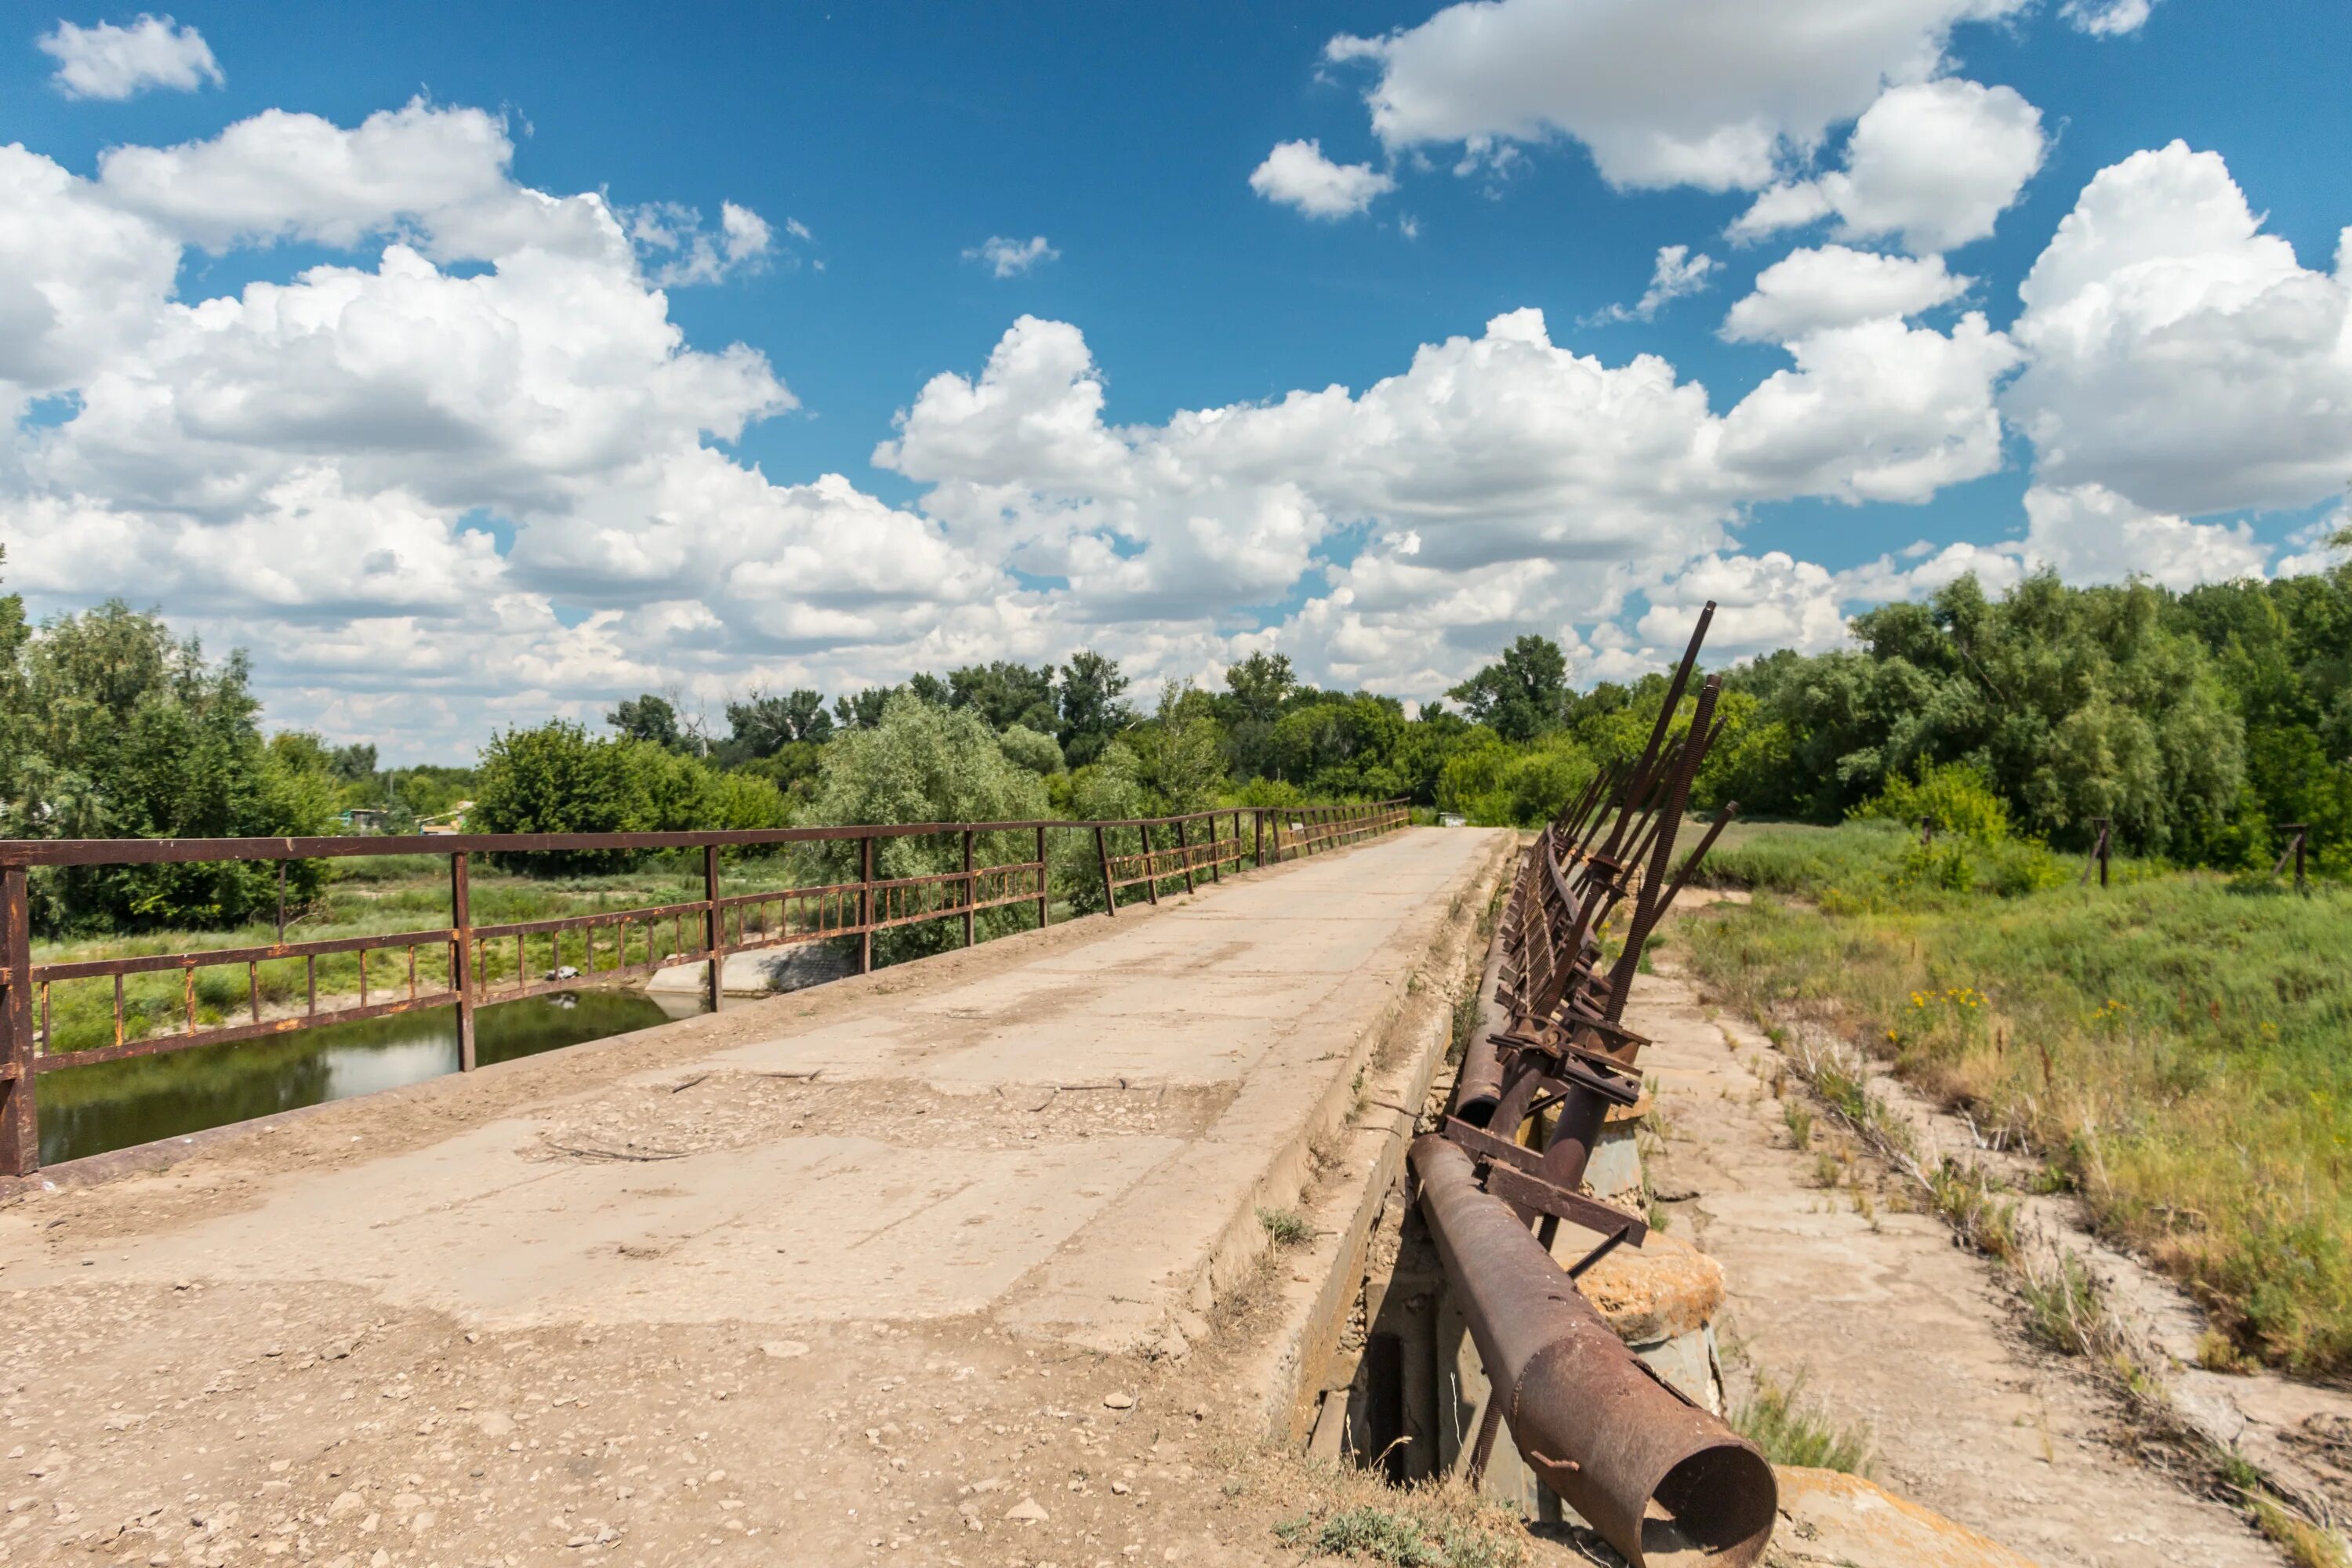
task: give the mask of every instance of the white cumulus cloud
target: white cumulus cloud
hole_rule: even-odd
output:
[[[2024,310],[2011,331],[2030,360],[2003,399],[2004,411],[2034,442],[2036,476],[2053,487],[2100,484],[2150,511],[2189,515],[2249,508],[2309,506],[2339,491],[2352,463],[2352,230],[2339,243],[2334,273],[2305,269],[2286,239],[2265,233],[2220,155],[2176,142],[2099,171],[2019,287]]]
[[[1564,135],[1587,146],[1606,179],[1621,186],[1696,185],[1712,190],[1759,189],[1772,183],[1783,162],[1817,145],[1831,127],[1859,116],[1889,83],[1926,82],[1941,73],[1954,26],[2021,14],[2032,0],[1687,0],[1673,5],[1631,0],[1469,0],[1446,6],[1423,24],[1375,38],[1339,36],[1326,47],[1330,60],[1368,62],[1378,75],[1367,96],[1373,129],[1391,149],[1459,143],[1476,158],[1507,144]]]
[[[1654,258],[1652,277],[1644,292],[1634,305],[1614,304],[1585,319],[1588,324],[1601,322],[1651,321],[1666,303],[1706,289],[1711,276],[1717,270],[1717,264],[1706,254],[1693,254],[1687,246],[1675,245],[1660,247]]]
[[[152,88],[194,91],[208,80],[217,85],[226,79],[211,49],[195,26],[176,25],[172,17],[142,14],[126,26],[104,22],[87,27],[61,20],[37,46],[58,62],[51,78],[59,89],[71,98],[121,100]]]
[[[1782,183],[1767,189],[1730,227],[1732,237],[1745,241],[1835,215],[1842,238],[1896,237],[1916,254],[1937,253],[1986,237],[2042,164],[2046,149],[2039,110],[2011,88],[1948,79],[1890,88],[1861,115],[1847,145],[1844,167],[1811,180]]]
[[[1339,164],[1323,154],[1318,139],[1279,142],[1249,176],[1251,189],[1269,201],[1292,206],[1311,217],[1335,219],[1364,212],[1375,198],[1395,188],[1395,179],[1366,163]]]
[[[2058,12],[2061,17],[2076,29],[2089,35],[2102,37],[2121,36],[2137,31],[2149,18],[2156,0],[2064,0]]]
[[[1948,271],[1941,257],[1912,258],[1879,254],[1833,245],[1794,251],[1759,273],[1751,292],[1734,305],[1724,321],[1723,336],[1733,341],[1787,342],[1826,330],[1852,326],[1877,318],[1905,319],[1958,300],[1974,281]]]
[[[1025,241],[993,236],[981,245],[962,251],[962,259],[980,261],[988,266],[995,278],[1005,279],[1027,273],[1038,265],[1059,258],[1060,252],[1050,245],[1045,236],[1034,236]]]

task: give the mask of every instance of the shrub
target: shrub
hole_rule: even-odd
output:
[[[1059,743],[1050,735],[1014,723],[998,736],[998,744],[1009,761],[1039,775],[1048,775],[1065,771],[1065,761]]]
[[[819,791],[804,819],[813,826],[1038,819],[1047,815],[1046,787],[1037,774],[1010,760],[984,720],[972,709],[949,709],[902,692],[889,698],[877,724],[837,732],[825,745]],[[961,841],[957,835],[924,835],[877,839],[875,874],[882,878],[919,877],[961,869]],[[950,917],[875,933],[877,955],[886,963],[920,956],[961,943],[961,921]],[[1030,859],[1035,845],[1027,833],[982,835],[975,846],[975,862],[982,866]],[[858,875],[858,841],[841,839],[811,852],[816,869],[828,879],[853,881]],[[983,937],[1027,928],[1030,907],[1018,904],[979,912],[978,922]]]
[[[1931,822],[1938,834],[1960,836],[1987,843],[2002,841],[2010,836],[2009,809],[1980,769],[1966,763],[1923,764],[1916,777],[1890,776],[1882,793],[1856,807],[1851,816],[1889,818],[1909,824]]]

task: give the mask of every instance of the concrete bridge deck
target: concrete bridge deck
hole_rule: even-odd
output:
[[[1250,1279],[1265,1241],[1256,1211],[1291,1204],[1311,1174],[1310,1144],[1345,1119],[1426,957],[1498,869],[1508,835],[1413,829],[1111,920],[1089,920],[631,1037],[289,1117],[212,1141],[169,1168],[23,1197],[0,1211],[0,1285],[8,1310],[0,1562],[436,1563],[582,1562],[979,1563],[1265,1560],[1263,1527],[1220,1537],[1221,1490],[1197,1485],[1192,1397],[1226,1394],[1215,1368],[1251,1364],[1211,1331],[1222,1289]]]

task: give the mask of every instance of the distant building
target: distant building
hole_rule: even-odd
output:
[[[455,836],[464,831],[464,817],[475,803],[469,800],[457,802],[449,811],[418,820],[418,833],[428,836]]]
[[[350,831],[356,834],[377,834],[384,831],[390,813],[384,809],[368,808],[355,808],[341,812],[339,820]]]

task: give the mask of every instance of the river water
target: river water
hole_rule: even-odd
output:
[[[43,1074],[38,1080],[41,1161],[45,1165],[406,1084],[458,1070],[455,1008],[437,1008],[152,1057],[142,1057]],[[586,989],[492,1004],[476,1013],[478,1060],[484,1066],[649,1026],[701,1011],[700,996],[691,992],[654,997],[639,992]]]

